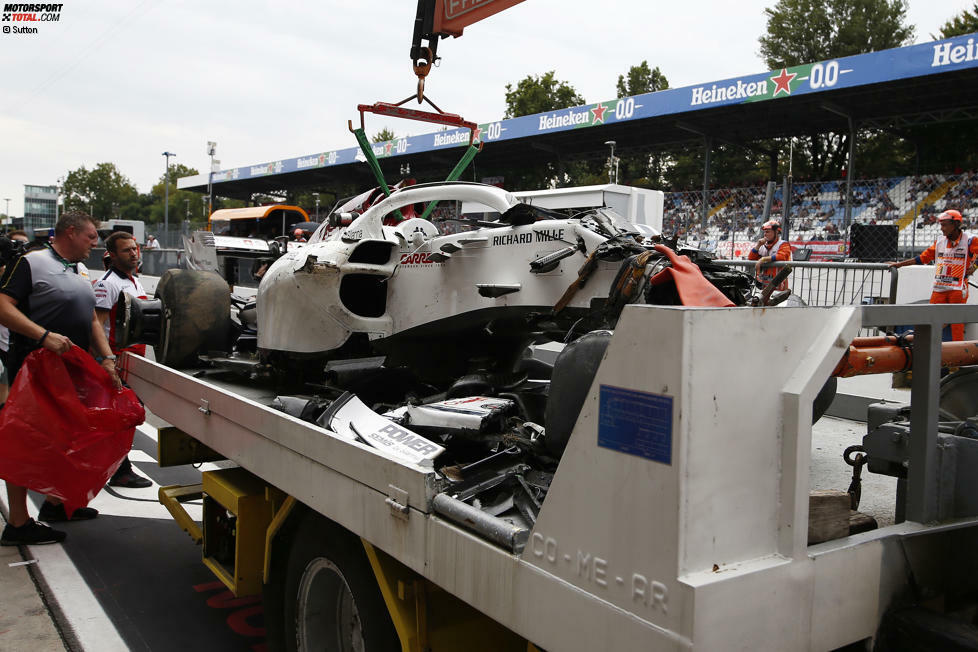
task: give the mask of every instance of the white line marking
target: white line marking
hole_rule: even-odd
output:
[[[29,546],[30,553],[38,562],[38,571],[43,577],[49,589],[48,599],[57,603],[68,625],[73,630],[82,650],[117,651],[127,651],[128,647],[123,640],[61,544],[41,546]]]
[[[25,561],[10,563],[9,562],[8,567],[13,567],[24,566],[37,563],[37,559],[33,559]]]

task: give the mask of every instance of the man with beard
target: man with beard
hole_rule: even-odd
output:
[[[122,292],[141,299],[147,298],[137,274],[140,257],[139,247],[131,234],[122,231],[112,233],[105,241],[109,264],[106,272],[95,284],[94,288],[96,299],[96,315],[103,328],[114,356],[126,350],[139,355],[145,355],[146,345],[138,344],[120,350],[116,343],[115,330],[115,317],[118,298]],[[152,485],[151,481],[135,473],[127,455],[109,482],[110,486],[133,488],[146,488]]]

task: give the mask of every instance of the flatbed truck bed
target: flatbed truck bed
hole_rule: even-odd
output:
[[[410,464],[268,407],[275,392],[177,371],[133,355],[123,362],[126,379],[153,412],[174,427],[161,435],[161,464],[203,461],[212,452],[241,466],[204,480],[203,554],[238,595],[265,591],[291,650],[320,641],[310,609],[323,606],[297,567],[330,557],[330,538],[358,551],[339,568],[348,583],[362,631],[388,617],[402,649],[473,649],[626,650],[834,649],[875,638],[884,614],[895,602],[920,600],[920,591],[959,596],[976,579],[969,553],[978,533],[975,517],[914,519],[917,497],[937,489],[910,484],[907,522],[810,546],[807,542],[812,440],[811,403],[844,349],[864,324],[916,323],[921,349],[944,315],[901,306],[782,309],[698,309],[626,306],[533,529],[521,541],[517,533],[492,533],[446,504],[436,470]],[[936,361],[924,358],[915,373],[914,404],[936,405]],[[230,536],[224,520],[230,512],[237,523]],[[923,450],[928,465],[934,452]]]

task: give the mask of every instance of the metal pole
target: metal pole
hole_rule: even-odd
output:
[[[609,173],[609,183],[615,183],[613,175],[615,164],[615,156],[614,152],[616,141],[610,140],[605,142],[605,146],[606,145],[610,147],[609,167],[608,175]]]
[[[711,171],[711,160],[712,138],[706,136],[704,139],[705,154],[704,163],[704,171],[702,197],[701,224],[705,228],[707,221],[709,208],[708,204],[709,190],[709,183]]]
[[[845,213],[845,221],[844,230],[848,237],[852,219],[852,184],[854,173],[854,151],[856,136],[855,126],[851,116],[847,116],[849,127],[849,149],[848,153],[846,194]]]
[[[169,157],[176,155],[166,150],[162,155],[165,157],[166,164],[165,175],[165,185],[164,189],[165,193],[164,206],[164,231],[163,236],[165,239],[165,246],[169,246],[168,221],[168,198],[169,176]]]
[[[782,229],[783,237],[787,242],[789,235],[789,222],[791,206],[792,192],[792,180],[790,174],[784,178],[783,185],[783,200],[782,223]]]
[[[214,157],[216,153],[216,149],[217,143],[213,141],[208,141],[207,146],[207,153],[210,158],[210,167],[208,177],[207,209],[207,216],[204,218],[207,219],[212,212],[212,184],[214,168]]]
[[[914,327],[913,359],[914,365],[911,392],[911,431],[915,433],[909,440],[909,464],[907,482],[906,519],[918,523],[937,521],[938,453],[937,443],[938,429],[937,415],[939,410],[939,371],[941,356],[941,338],[942,326],[938,324],[919,324]]]

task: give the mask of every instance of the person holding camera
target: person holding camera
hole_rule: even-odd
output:
[[[105,274],[94,284],[96,316],[102,325],[112,351],[116,355],[124,351],[130,351],[139,355],[145,355],[146,348],[145,344],[137,344],[120,350],[116,344],[115,333],[116,306],[119,296],[124,292],[139,299],[146,299],[147,295],[139,279],[137,272],[140,260],[140,250],[131,233],[119,231],[111,234],[105,239],[106,253],[108,260]],[[109,481],[109,486],[132,488],[146,488],[152,486],[152,481],[135,473],[131,462],[127,455]]]
[[[11,384],[28,354],[41,347],[58,354],[67,353],[73,344],[92,352],[118,388],[122,386],[114,365],[115,360],[95,311],[95,295],[87,268],[80,262],[86,259],[97,241],[96,220],[86,213],[68,212],[57,220],[53,242],[42,249],[29,251],[8,266],[0,282],[0,323],[11,330],[8,358]],[[46,544],[64,541],[67,534],[29,518],[27,504],[27,488],[7,482],[9,514],[8,523],[0,536],[0,545]],[[48,496],[37,516],[42,522],[68,521],[63,503]],[[75,510],[71,520],[91,519],[99,515],[96,509],[85,507]]]

